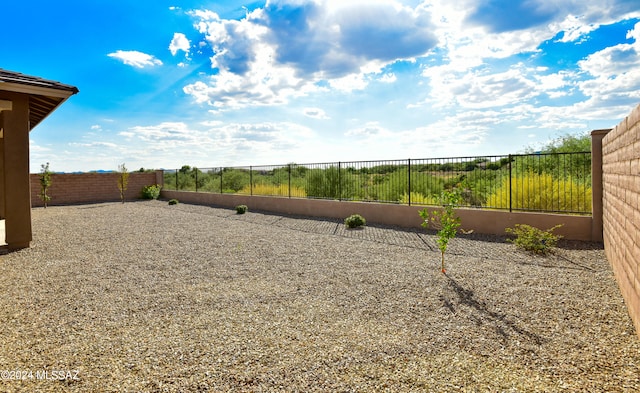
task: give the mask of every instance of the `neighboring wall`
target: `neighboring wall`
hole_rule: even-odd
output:
[[[613,269],[638,334],[640,337],[640,105],[618,125],[605,136],[602,142],[603,158],[603,233],[606,255]]]
[[[422,221],[418,213],[423,207],[365,202],[350,202],[331,200],[258,196],[163,190],[161,194],[165,199],[175,198],[182,202],[232,208],[241,204],[247,205],[250,210],[259,210],[282,214],[299,215],[343,219],[354,213],[362,214],[368,222],[410,228],[421,228]],[[455,211],[461,217],[462,229],[473,230],[477,233],[504,235],[506,227],[512,227],[517,223],[530,225],[545,229],[560,224],[564,226],[555,232],[568,239],[588,241],[592,239],[592,216],[582,216],[540,213],[513,212],[483,209],[470,209],[460,208]],[[430,212],[439,208],[427,207]]]
[[[118,173],[83,173],[79,174],[51,174],[52,183],[47,193],[51,198],[47,205],[58,205],[90,203],[116,201],[120,201],[120,193],[117,185]],[[125,194],[126,200],[140,199],[142,187],[162,182],[162,177],[161,172],[130,172],[128,186]],[[40,196],[41,187],[40,182],[40,174],[31,174],[31,199],[32,207],[44,206]]]

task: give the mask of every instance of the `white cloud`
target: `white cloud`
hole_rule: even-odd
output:
[[[392,129],[376,121],[371,121],[349,130],[344,135],[349,138],[345,146],[353,146],[356,142],[360,151],[377,151],[376,159],[396,159],[406,157],[416,158],[458,156],[460,149],[466,146],[472,146],[479,145],[486,137],[489,119],[478,121],[478,116],[471,114],[462,114],[457,116],[451,116],[424,126],[407,129]],[[366,156],[353,159],[372,159]]]
[[[35,154],[47,152],[51,151],[51,149],[47,147],[43,146],[37,144],[34,140],[30,139],[29,142],[29,149],[31,153],[35,153]]]
[[[202,10],[189,12],[196,20],[195,26],[205,37],[204,43],[212,49],[211,74],[184,87],[183,91],[194,98],[197,103],[211,105],[216,112],[253,106],[288,104],[291,100],[316,92],[335,90],[342,93],[365,90],[373,80],[385,83],[398,82],[394,71],[381,72],[400,60],[430,59],[423,71],[423,76],[429,79],[431,97],[417,105],[431,104],[440,107],[459,104],[471,108],[476,108],[515,104],[544,94],[553,100],[563,97],[576,86],[569,81],[576,78],[574,74],[536,70],[517,70],[514,65],[507,71],[489,72],[482,68],[488,60],[507,59],[515,55],[534,54],[540,51],[540,44],[564,32],[558,39],[563,42],[580,40],[617,12],[628,7],[628,1],[616,0],[597,6],[571,0],[552,4],[537,0],[509,5],[504,9],[493,9],[492,2],[435,0],[414,7],[392,0],[382,0],[374,2],[319,0],[312,2],[301,2],[297,0],[270,0],[262,7],[249,12],[240,20],[223,19],[213,11]],[[510,10],[521,11],[516,18],[511,14],[497,18]],[[497,15],[484,15],[491,10]]]
[[[119,50],[115,52],[108,54],[108,56],[117,59],[121,61],[125,64],[138,68],[143,68],[148,67],[159,66],[163,64],[160,60],[151,55],[147,54],[137,51],[125,51]]]
[[[354,90],[363,90],[368,86],[368,81],[363,74],[350,74],[343,77],[329,80],[329,85],[335,89],[344,92],[350,92]]]
[[[626,37],[635,41],[629,44],[620,44],[606,48],[591,54],[585,59],[577,62],[581,69],[598,78],[602,77],[609,78],[626,73],[636,71],[640,63],[640,23],[637,23],[634,28],[627,33]]]
[[[640,100],[640,22],[627,34],[627,38],[635,39],[631,44],[620,44],[603,49],[590,55],[585,59],[578,62],[580,69],[594,77],[578,83],[578,87],[583,94],[589,97],[591,101],[608,108],[625,107]]]
[[[555,30],[563,32],[563,36],[557,41],[565,43],[577,41],[583,39],[589,33],[597,29],[598,25],[593,23],[588,23],[582,18],[572,15],[568,15],[563,21],[554,26]]]
[[[253,60],[247,64],[251,71],[243,74],[236,73],[221,68],[218,74],[210,76],[205,79],[191,84],[184,87],[184,92],[195,98],[197,103],[206,103],[214,107],[216,111],[254,106],[286,104],[291,97],[298,97],[320,89],[312,83],[295,77],[295,71],[289,67],[276,65],[272,61],[272,47],[257,47],[255,51]]]
[[[412,9],[393,0],[383,0],[364,4],[354,1],[350,2],[323,0],[304,3],[293,0],[267,1],[266,6],[247,13],[242,20],[225,20],[212,11],[195,10],[190,14],[197,19],[196,27],[212,50],[211,65],[215,71],[208,78],[185,86],[184,91],[201,103],[207,103],[219,110],[234,109],[255,105],[276,105],[288,103],[291,99],[330,87],[345,92],[364,89],[373,78],[368,74],[378,74],[383,67],[400,59],[411,59],[423,55],[436,45],[436,40],[431,31],[430,15],[424,9]],[[384,82],[394,82],[395,75],[387,74],[380,79]],[[383,45],[390,39],[394,40],[394,45]]]
[[[329,117],[324,110],[323,110],[319,108],[304,108],[303,112],[305,116],[316,119],[322,119],[320,120],[329,119]]]
[[[491,74],[479,71],[472,71],[462,75],[455,73],[444,73],[438,78],[431,78],[430,82],[432,99],[428,102],[438,106],[445,106],[458,105],[464,108],[486,108],[509,105],[524,101],[538,95],[541,85],[537,84],[526,75],[526,71],[519,64],[506,71]]]
[[[368,122],[360,127],[349,130],[344,134],[348,137],[367,138],[376,138],[390,134],[390,132],[380,125],[380,123],[376,121]]]
[[[164,122],[157,125],[149,126],[136,126],[129,129],[129,131],[121,132],[120,135],[127,137],[132,137],[134,136],[144,141],[171,141],[172,143],[195,142],[197,141],[199,132],[192,130],[184,122]]]
[[[214,121],[205,121],[196,126],[192,126],[183,122],[164,122],[153,125],[131,127],[119,133],[119,137],[124,137],[127,143],[121,147],[121,155],[135,157],[140,162],[134,166],[179,167],[185,164],[195,165],[201,168],[224,165],[242,165],[242,161],[254,164],[263,157],[284,156],[292,155],[308,140],[314,136],[313,132],[307,127],[290,122],[230,123]]]
[[[386,73],[381,77],[380,76],[379,81],[385,83],[392,83],[397,81],[397,78],[395,74],[393,73]]]
[[[175,56],[179,50],[184,51],[186,56],[190,55],[189,54],[190,48],[190,42],[187,38],[184,33],[175,33],[169,47],[170,52]]]
[[[69,143],[69,146],[78,147],[89,148],[93,147],[104,148],[117,148],[118,146],[117,144],[109,142],[105,142],[95,141],[94,142],[84,143],[73,142]]]
[[[535,74],[531,76],[539,83],[536,87],[537,90],[545,92],[552,98],[556,98],[568,95],[570,93],[568,90],[572,84],[571,80],[578,76],[573,73],[565,71],[561,71],[553,74]]]

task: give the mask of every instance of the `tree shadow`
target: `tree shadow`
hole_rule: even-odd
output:
[[[484,302],[476,298],[475,293],[471,290],[465,288],[461,285],[453,278],[445,273],[448,280],[448,284],[458,298],[458,303],[469,307],[475,310],[482,318],[472,317],[479,325],[485,317],[491,322],[497,333],[506,342],[514,335],[519,336],[537,345],[543,344],[545,340],[540,336],[521,327],[511,320],[508,315],[490,310]],[[454,302],[443,297],[441,299],[446,308],[455,313]]]
[[[525,251],[519,251],[524,255],[528,257],[528,261],[518,260],[514,262],[521,265],[533,266],[543,268],[585,271],[594,272],[598,270],[578,262],[565,255],[564,256],[565,250],[559,249],[558,250],[554,250],[545,255],[540,255]]]

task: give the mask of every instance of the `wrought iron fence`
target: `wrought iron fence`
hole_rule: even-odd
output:
[[[195,168],[187,166],[174,170],[164,170],[164,188],[170,190],[274,196],[293,198],[314,198],[347,201],[365,201],[414,205],[440,205],[439,196],[443,190],[456,188],[463,198],[459,206],[517,211],[530,211],[591,214],[591,155],[588,151],[579,153],[521,154],[493,156],[340,162],[229,167]]]

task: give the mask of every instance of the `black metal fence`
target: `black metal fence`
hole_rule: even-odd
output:
[[[470,207],[522,211],[555,212],[577,214],[591,214],[591,154],[587,152],[575,153],[527,154],[489,156],[372,161],[361,161],[232,167],[193,168],[188,166],[164,172],[164,189],[170,190],[276,196],[292,198],[314,198],[347,201],[365,201],[414,205],[438,205],[441,192],[446,189],[458,189],[462,198],[461,207]]]

